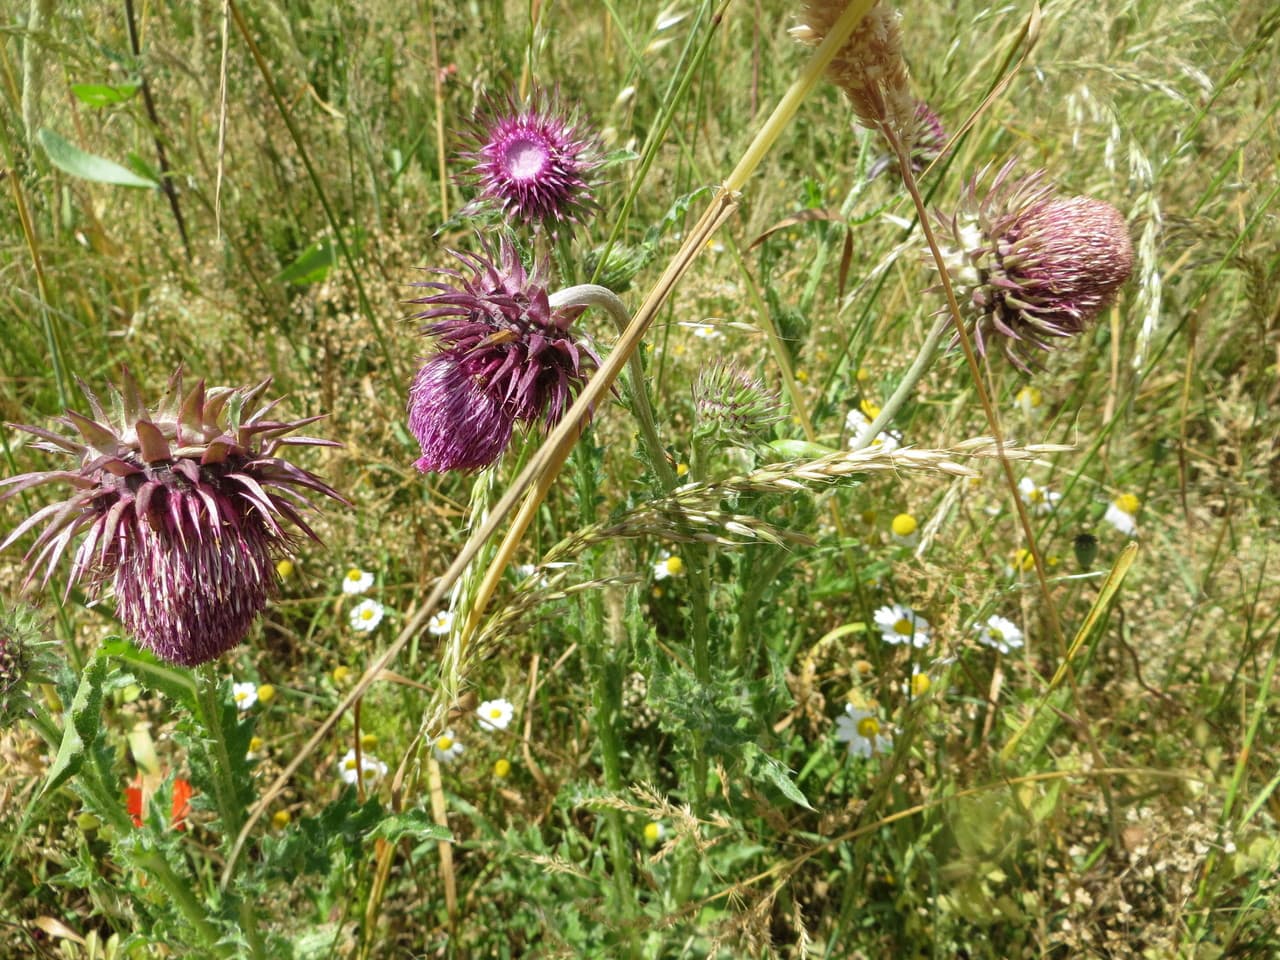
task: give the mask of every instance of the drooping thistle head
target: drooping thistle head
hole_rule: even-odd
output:
[[[715,363],[701,372],[694,383],[693,394],[696,416],[695,437],[734,446],[749,447],[761,441],[766,430],[781,418],[779,396],[759,379],[733,363]]]
[[[942,155],[947,143],[947,136],[940,118],[925,101],[919,100],[916,104],[915,117],[910,139],[909,160],[913,174],[918,176],[935,160]],[[872,179],[889,169],[898,170],[898,162],[895,154],[887,153],[876,158],[868,171],[868,179]]]
[[[1013,179],[1013,160],[1001,168],[984,194],[978,192],[985,170],[967,184],[959,210],[950,216],[935,211],[948,268],[959,305],[972,332],[975,347],[981,355],[998,346],[1018,368],[1026,371],[1035,351],[1052,349],[1056,341],[1082,333],[1111,301],[1132,273],[1133,252],[1127,224],[1118,210],[1108,203],[1084,196],[1061,198],[1044,180],[1044,171]]]
[[[437,269],[454,282],[431,281],[414,284],[437,292],[408,302],[428,307],[415,318],[426,321],[421,332],[435,343],[436,352],[424,361],[411,386],[408,404],[409,427],[421,446],[422,457],[415,464],[422,472],[479,469],[496,461],[508,445],[514,425],[539,423],[548,430],[558,422],[599,361],[586,341],[571,331],[581,309],[552,309],[549,300],[543,262],[527,271],[514,244],[504,235],[496,253],[481,241],[482,254],[450,251],[466,270]]]
[[[111,389],[109,409],[82,383],[92,417],[69,410],[54,421],[70,431],[61,433],[33,426],[11,425],[40,439],[30,446],[72,459],[66,469],[30,473],[0,481],[0,499],[55,482],[71,485],[70,495],[37,511],[16,527],[0,546],[0,550],[44,524],[26,557],[31,565],[28,578],[45,582],[78,537],[66,589],[82,581],[92,597],[110,582],[120,619],[141,646],[168,661],[189,666],[212,660],[242,641],[275,589],[275,560],[300,533],[318,539],[300,511],[313,507],[308,493],[348,502],[322,480],[283,457],[291,446],[341,446],[333,441],[291,434],[321,417],[284,421],[272,416],[279,401],[263,401],[270,379],[248,388],[206,387],[203,379],[185,393],[181,369],[171,377],[165,399],[154,409],[147,406],[131,373],[125,368],[120,389]]]
[[[916,124],[916,99],[910,92],[906,65],[902,55],[898,12],[882,0],[878,0],[858,24],[846,44],[836,53],[827,70],[828,78],[846,93],[862,125],[872,129],[894,134],[909,151]],[[807,45],[818,46],[829,34],[847,7],[847,0],[807,0],[801,24],[791,29],[792,35]]]
[[[527,226],[543,227],[553,233],[567,223],[578,222],[596,206],[593,195],[596,173],[602,162],[600,141],[595,134],[585,129],[573,114],[564,109],[557,94],[536,88],[527,100],[519,102],[513,97],[487,100],[480,106],[467,134],[469,149],[460,155],[474,165],[460,179],[478,189],[478,195],[466,212],[477,212],[489,207]]]

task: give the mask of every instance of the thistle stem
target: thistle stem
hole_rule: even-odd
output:
[[[208,765],[212,778],[215,802],[225,835],[231,836],[239,832],[244,822],[243,809],[238,800],[230,752],[222,722],[224,709],[220,694],[220,685],[213,662],[198,668],[196,679],[198,714],[206,735],[206,748],[209,752]],[[240,924],[254,958],[263,958],[267,956],[252,901],[246,897],[239,904]]]

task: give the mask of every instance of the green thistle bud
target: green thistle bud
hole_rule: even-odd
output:
[[[766,430],[781,418],[779,397],[760,380],[733,364],[716,363],[701,372],[693,387],[696,414],[695,437],[701,440],[714,440],[728,445],[749,447],[762,440]]]
[[[25,606],[7,607],[0,601],[0,729],[8,727],[23,713],[30,699],[27,691],[32,684],[48,680],[43,669],[44,649],[50,645],[40,640],[41,633],[36,616]]]

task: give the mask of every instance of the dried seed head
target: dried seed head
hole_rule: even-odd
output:
[[[45,524],[28,553],[30,582],[38,572],[45,583],[74,538],[83,533],[73,558],[67,589],[83,580],[92,595],[111,582],[120,618],[142,647],[171,662],[190,666],[212,660],[242,640],[275,588],[275,559],[296,537],[293,527],[318,540],[301,515],[311,492],[346,503],[330,486],[278,454],[291,446],[341,446],[331,441],[289,434],[321,417],[284,421],[271,418],[278,401],[262,402],[270,379],[248,388],[207,388],[203,380],[184,394],[180,369],[171,379],[165,399],[155,410],[148,408],[132,375],[125,368],[122,388],[112,391],[110,413],[82,383],[93,418],[71,411],[54,421],[78,434],[73,437],[32,426],[12,425],[41,439],[31,446],[79,461],[69,469],[26,474],[0,481],[0,500],[48,483],[63,482],[74,488],[68,498],[38,510],[10,533],[0,548],[9,546],[29,530]]]
[[[1035,350],[1050,350],[1056,341],[1082,333],[1113,298],[1132,273],[1133,253],[1127,225],[1119,211],[1108,203],[1084,196],[1060,198],[1043,181],[1043,171],[1012,180],[1013,161],[1001,169],[982,198],[977,195],[982,172],[967,185],[959,211],[950,217],[935,212],[936,221],[949,240],[943,251],[959,304],[971,325],[976,349],[984,355],[994,342],[1000,345],[1012,362],[1024,371]]]
[[[847,43],[837,52],[828,69],[828,77],[846,92],[861,123],[872,129],[893,132],[910,149],[916,114],[916,100],[910,92],[906,67],[902,54],[898,12],[882,1],[875,4],[854,29]],[[835,25],[847,6],[846,0],[808,0],[803,23],[790,31],[799,41],[813,46],[819,45]]]

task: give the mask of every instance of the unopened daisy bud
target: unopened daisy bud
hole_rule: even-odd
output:
[[[1012,180],[1013,160],[1000,170],[983,196],[977,194],[981,173],[968,184],[959,211],[950,217],[934,211],[938,226],[948,237],[943,251],[958,303],[979,354],[985,355],[993,346],[999,346],[1017,367],[1026,371],[1035,350],[1050,350],[1056,341],[1083,333],[1132,274],[1133,251],[1126,221],[1117,209],[1108,203],[1084,196],[1061,198],[1043,180],[1043,171]]]
[[[908,513],[902,513],[895,516],[891,523],[891,530],[894,536],[901,540],[906,540],[912,537],[918,531],[918,523],[914,517]]]
[[[286,828],[291,822],[291,813],[287,810],[282,809],[273,813],[271,820],[274,828],[280,830]]]
[[[510,761],[505,758],[501,758],[494,762],[492,773],[494,777],[499,780],[505,779],[510,775],[512,767]]]
[[[916,99],[909,90],[906,65],[903,59],[897,11],[884,2],[877,2],[855,27],[849,39],[832,60],[827,70],[828,78],[847,94],[861,123],[872,129],[892,132],[909,150],[915,126]],[[791,30],[792,35],[807,45],[817,46],[825,39],[846,9],[848,0],[808,0],[803,16],[804,22]]]
[[[761,381],[735,365],[716,363],[700,372],[693,388],[696,416],[695,437],[735,446],[748,447],[762,440],[767,429],[781,419],[779,397]]]
[[[487,208],[498,209],[505,217],[554,231],[567,222],[576,222],[596,206],[592,193],[598,168],[602,162],[600,140],[559,103],[558,95],[538,89],[522,104],[511,98],[485,101],[480,107],[469,131],[470,149],[461,156],[475,164],[463,180],[480,189],[478,198],[464,213],[475,213]]]
[[[217,658],[244,638],[276,589],[275,559],[296,536],[291,526],[318,540],[299,510],[311,493],[348,502],[316,476],[291,464],[282,454],[301,445],[341,446],[331,441],[286,435],[320,417],[283,421],[273,417],[276,402],[263,400],[270,379],[248,388],[206,388],[203,380],[184,393],[181,370],[174,374],[163,402],[149,409],[127,368],[121,389],[111,391],[109,410],[82,384],[92,417],[69,411],[55,422],[79,434],[71,436],[31,426],[16,427],[41,438],[31,446],[78,461],[66,469],[21,475],[0,482],[4,499],[54,481],[68,483],[74,488],[66,500],[40,510],[15,528],[0,546],[6,548],[43,521],[45,525],[27,555],[32,564],[28,578],[45,582],[79,534],[67,587],[82,581],[94,597],[109,583],[114,590],[117,614],[140,645],[166,661],[191,666]]]
[[[408,399],[408,424],[423,452],[415,465],[422,472],[479,469],[494,463],[505,451],[517,422],[551,429],[561,418],[598,363],[598,358],[586,340],[570,332],[579,310],[550,307],[543,262],[527,272],[512,241],[503,236],[495,253],[485,245],[482,255],[452,252],[471,275],[450,269],[436,271],[455,280],[457,285],[435,281],[415,284],[438,292],[408,302],[426,306],[416,319],[427,321],[422,332],[437,348],[415,375]]]
[[[259,702],[266,704],[271,702],[274,698],[276,694],[276,688],[271,684],[263,684],[258,687],[257,692]]]
[[[665,829],[662,823],[656,821],[652,821],[645,824],[642,832],[645,842],[651,845],[658,843],[665,837]]]

